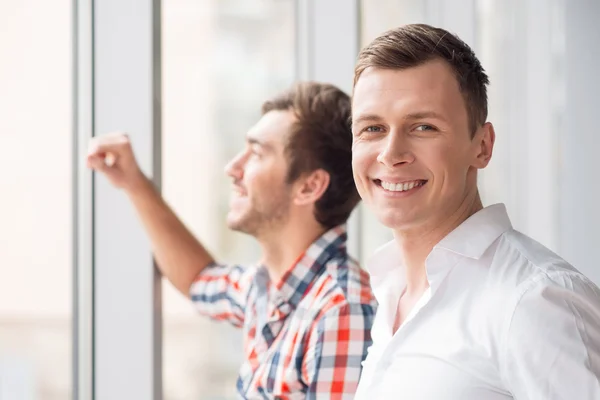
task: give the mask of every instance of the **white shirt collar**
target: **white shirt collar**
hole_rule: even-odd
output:
[[[459,256],[475,259],[479,259],[498,237],[508,230],[513,229],[504,204],[495,204],[482,209],[470,217],[446,236],[437,244],[429,255],[426,262],[427,274],[430,281],[447,267],[451,267],[450,263],[439,264],[434,261],[440,250],[453,253]],[[390,270],[404,269],[401,263],[400,251],[394,239],[379,248],[367,264],[367,270],[371,276],[372,284],[375,286],[386,277]]]
[[[455,229],[437,244],[434,248],[447,250],[468,258],[479,259],[496,239],[509,229],[513,229],[504,204],[496,204],[487,207],[474,214]]]

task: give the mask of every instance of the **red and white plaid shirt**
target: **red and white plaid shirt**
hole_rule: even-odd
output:
[[[244,330],[245,358],[236,384],[240,397],[250,399],[349,399],[354,397],[361,371],[361,364],[371,343],[370,332],[376,309],[376,303],[370,287],[368,275],[347,254],[345,224],[328,231],[311,245],[294,266],[287,271],[279,282],[271,282],[264,267],[243,268],[239,266],[212,265],[204,269],[191,288],[191,297],[200,313],[217,320],[225,320]]]

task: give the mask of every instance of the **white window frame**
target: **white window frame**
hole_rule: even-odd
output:
[[[302,80],[312,80],[330,83],[335,85],[350,95],[352,90],[354,65],[360,48],[360,0],[297,0],[297,22],[296,26],[297,38],[297,79]],[[348,220],[348,245],[349,253],[362,262],[363,256],[361,249],[361,223],[362,205],[359,205]]]
[[[162,399],[161,299],[159,275],[154,267],[150,244],[132,208],[122,192],[114,190],[103,177],[93,175],[86,170],[84,160],[89,139],[96,135],[116,130],[126,130],[132,138],[137,158],[144,172],[153,177],[155,184],[160,186],[160,113],[161,109],[160,42],[160,0],[74,0],[76,40],[76,149],[75,153],[77,209],[75,213],[76,241],[76,277],[74,369],[74,398],[82,400]]]

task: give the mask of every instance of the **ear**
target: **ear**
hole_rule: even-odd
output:
[[[313,204],[319,200],[328,188],[330,181],[330,177],[329,173],[322,169],[318,169],[300,178],[297,181],[297,186],[295,189],[294,203],[297,205],[302,205]]]
[[[495,140],[495,133],[493,125],[489,122],[487,122],[482,126],[480,127],[473,138],[474,150],[476,152],[473,166],[479,169],[485,168],[489,163],[492,157]]]

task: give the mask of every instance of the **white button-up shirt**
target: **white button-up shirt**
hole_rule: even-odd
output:
[[[597,286],[558,256],[537,242],[513,229],[503,205],[496,205],[484,209],[472,216],[436,245],[426,260],[427,275],[430,286],[396,333],[392,334],[395,315],[404,285],[404,272],[395,242],[391,242],[380,249],[367,267],[379,306],[372,331],[373,343],[365,363],[355,400],[393,399],[414,400],[585,400],[600,399],[600,291]]]

